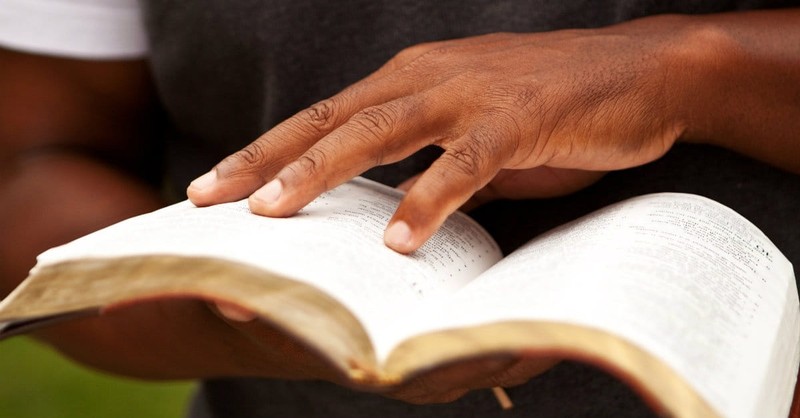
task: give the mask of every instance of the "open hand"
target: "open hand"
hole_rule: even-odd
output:
[[[402,160],[425,146],[435,143],[445,152],[414,181],[389,224],[385,236],[386,245],[402,253],[414,251],[432,235],[448,215],[476,195],[476,202],[497,197],[527,197],[565,194],[600,178],[599,172],[630,167],[650,162],[666,153],[684,129],[675,111],[674,84],[682,77],[674,65],[678,32],[671,17],[634,21],[602,29],[561,31],[539,34],[497,34],[418,45],[402,51],[379,70],[336,95],[296,114],[225,160],[190,185],[187,195],[197,205],[208,205],[248,197],[252,212],[268,216],[290,216],[319,195],[374,166]]]

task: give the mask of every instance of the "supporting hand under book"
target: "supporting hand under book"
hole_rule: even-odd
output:
[[[511,387],[521,385],[555,365],[559,360],[539,357],[534,358],[502,356],[473,359],[448,365],[429,371],[383,393],[381,395],[407,402],[417,404],[445,403],[454,401],[472,390],[502,387]],[[284,364],[289,375],[294,378],[320,378],[347,385],[352,383],[340,379],[318,356],[312,354],[304,347],[284,334],[264,325],[253,312],[228,303],[216,303],[212,309],[224,320],[234,328],[272,354],[269,359],[283,359],[278,362]]]

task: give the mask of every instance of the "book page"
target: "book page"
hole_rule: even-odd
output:
[[[502,261],[466,287],[434,314],[418,320],[417,331],[443,329],[509,320],[543,320],[584,325],[623,337],[659,358],[697,388],[698,393],[724,416],[785,416],[792,396],[767,405],[759,404],[759,388],[764,387],[773,392],[786,393],[797,372],[798,310],[797,291],[791,264],[758,229],[730,209],[697,195],[662,194],[639,197],[607,208],[536,239]],[[784,351],[777,372],[769,369],[773,351]]]
[[[380,334],[393,331],[385,326],[387,317],[402,315],[420,301],[448,294],[459,288],[500,259],[499,248],[483,229],[463,214],[453,215],[435,236],[412,256],[405,256],[388,249],[383,242],[383,231],[401,197],[400,191],[360,178],[322,195],[292,218],[268,218],[250,214],[246,200],[197,209],[188,201],[128,220],[39,255],[37,267],[71,259],[163,254],[214,257],[244,263],[311,284],[327,292],[350,308],[370,333]]]

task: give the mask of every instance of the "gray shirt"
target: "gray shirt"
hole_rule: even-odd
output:
[[[728,10],[798,5],[798,1],[592,0],[521,0],[415,1],[405,0],[293,1],[241,0],[233,2],[160,0],[144,1],[154,75],[171,124],[168,171],[177,191],[229,153],[236,151],[279,121],[367,75],[403,48],[420,42],[455,38],[500,31],[525,32],[606,25],[658,13],[707,13]],[[498,201],[477,209],[473,214],[497,239],[507,252],[544,230],[626,197],[656,191],[684,191],[708,196],[737,210],[761,228],[795,265],[800,265],[800,235],[797,230],[800,207],[800,178],[723,150],[705,146],[679,145],[654,164],[609,174],[597,184],[571,196],[541,201]],[[375,395],[355,392],[324,382],[292,382],[264,379],[221,379],[205,382],[191,410],[192,417],[257,417],[278,416],[327,417],[385,416],[432,417],[506,417],[647,416],[653,414],[627,386],[602,371],[574,362],[565,362],[523,386],[507,389],[517,407],[504,413],[488,390],[476,391],[449,405],[414,406]],[[369,171],[368,176],[393,185],[424,168],[437,152],[428,150],[406,162]]]

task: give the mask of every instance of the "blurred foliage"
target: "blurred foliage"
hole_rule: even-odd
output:
[[[194,387],[190,382],[146,382],[105,375],[79,366],[65,359],[48,347],[25,337],[16,337],[0,343],[0,417],[27,418],[109,418],[145,417],[150,418],[179,418],[184,416],[188,400]]]

